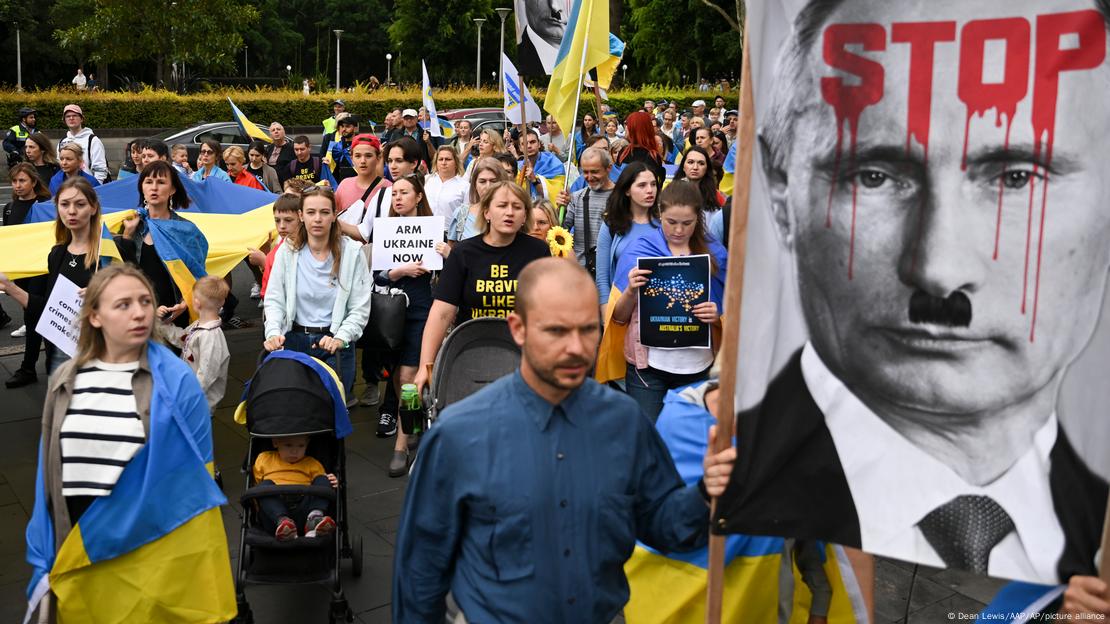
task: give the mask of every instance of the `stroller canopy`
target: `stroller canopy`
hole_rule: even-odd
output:
[[[312,433],[334,430],[337,438],[343,438],[353,431],[339,381],[332,369],[319,360],[300,352],[282,350],[269,353],[244,389],[241,402],[236,413],[236,421],[246,425],[252,435],[271,437]]]

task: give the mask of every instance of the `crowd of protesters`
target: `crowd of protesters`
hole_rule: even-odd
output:
[[[274,194],[275,237],[246,257],[255,279],[252,294],[264,311],[262,350],[297,350],[327,362],[338,372],[349,406],[378,406],[377,436],[396,439],[387,470],[392,478],[410,473],[421,440],[398,429],[402,384],[426,387],[439,350],[452,328],[471,319],[522,314],[518,298],[485,296],[490,292],[522,296],[518,282],[528,266],[559,252],[549,236],[560,227],[574,238],[567,266],[578,265],[573,273],[537,264],[535,279],[592,280],[588,303],[599,335],[624,325],[624,375],[606,391],[626,394],[621,405],[657,421],[668,391],[707,383],[720,344],[722,304],[715,299],[694,307],[691,314],[711,329],[711,349],[660,349],[642,345],[638,332],[637,295],[650,273],[637,268],[637,258],[708,254],[715,290],[721,293],[728,260],[729,192],[721,188],[727,156],[736,144],[738,115],[720,95],[712,102],[649,101],[623,116],[606,108],[582,115],[573,129],[560,128],[551,116],[528,127],[475,128],[475,119],[457,120],[450,138],[431,137],[424,109],[398,108],[376,126],[350,112],[342,100],[334,100],[316,151],[309,136],[288,137],[277,120],[268,127],[272,141],[229,146],[205,137],[193,163],[186,146],[145,139],[127,144],[120,169],[110,171],[103,142],[85,124],[83,109],[72,103],[62,111],[67,133],[56,146],[36,127],[37,112],[25,107],[4,141],[13,198],[3,210],[3,226],[24,224],[36,202],[54,201],[56,245],[45,250],[47,274],[13,281],[0,273],[0,289],[25,310],[25,324],[12,334],[25,337],[24,361],[5,385],[14,388],[38,382],[41,339],[34,329],[47,297],[60,276],[88,290],[76,363],[47,341],[44,366],[52,391],[93,379],[113,383],[139,410],[150,401],[147,377],[136,374],[130,384],[116,373],[150,370],[152,353],[162,358],[161,342],[190,365],[211,411],[226,392],[228,353],[222,331],[240,328],[229,281],[206,277],[187,293],[167,269],[158,237],[151,235],[158,221],[173,221],[203,239],[203,234],[179,214],[191,205],[187,184],[235,184]],[[377,218],[443,218],[442,270],[431,271],[420,261],[372,272],[368,259]],[[127,268],[112,267],[101,251],[101,208],[95,187],[114,181],[138,186],[139,206],[111,235]],[[403,330],[392,349],[368,338],[373,292],[403,291],[408,303]],[[95,497],[111,493],[111,482],[99,491],[70,494],[61,483],[49,494],[66,508],[65,526],[73,526]],[[43,426],[67,428],[75,399],[50,398]],[[114,297],[128,300],[134,313],[110,315],[100,308]],[[65,465],[66,447],[50,448],[46,456]],[[352,396],[359,368],[367,390],[359,397]],[[279,540],[297,536],[286,523],[278,523]],[[402,589],[398,609],[413,608]],[[436,558],[418,549],[406,556]],[[0,308],[0,327],[11,320]]]

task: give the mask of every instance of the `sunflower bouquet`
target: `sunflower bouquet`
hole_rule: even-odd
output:
[[[564,227],[556,226],[550,229],[546,238],[552,256],[557,257],[570,258],[574,258],[573,241],[573,237]]]

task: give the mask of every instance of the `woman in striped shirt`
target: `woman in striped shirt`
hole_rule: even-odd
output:
[[[176,462],[193,463],[192,471],[211,469],[212,447],[210,418],[204,393],[188,367],[165,347],[152,341],[156,300],[151,283],[141,271],[131,265],[119,264],[100,269],[88,284],[80,317],[80,332],[76,357],[61,366],[51,380],[44,408],[40,457],[40,489],[36,496],[45,498],[56,549],[60,549],[69,534],[90,509],[100,509],[95,518],[127,515],[126,509],[157,506],[159,516],[186,519],[199,511],[196,500],[157,496],[167,487],[165,483],[156,488],[136,488],[134,477],[124,486],[123,476],[142,450],[149,446],[149,451],[135,469],[144,479],[168,477],[160,469],[150,470],[166,460],[155,460],[154,454],[169,448],[165,440],[183,430],[192,441],[176,441],[177,448],[190,447]],[[196,597],[187,586],[178,595],[138,598],[139,602],[149,600],[162,607],[183,607]],[[206,544],[213,553],[227,553],[221,529],[217,544]],[[119,533],[136,532],[136,526],[125,523],[118,528]],[[87,546],[95,523],[81,532]],[[158,534],[136,537],[138,547]],[[229,573],[226,586],[219,593],[231,592]],[[223,501],[217,490],[207,493]],[[203,478],[205,488],[216,485]],[[117,486],[126,490],[113,497]],[[105,574],[127,573],[109,569]]]

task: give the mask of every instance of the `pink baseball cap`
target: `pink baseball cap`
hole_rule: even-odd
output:
[[[380,140],[376,135],[370,134],[359,134],[352,139],[351,150],[361,145],[371,145],[375,150],[380,151],[381,149],[381,144]]]
[[[63,112],[63,118],[67,113],[72,112],[76,113],[83,118],[84,116],[81,107],[76,104],[69,104],[64,107]]]

